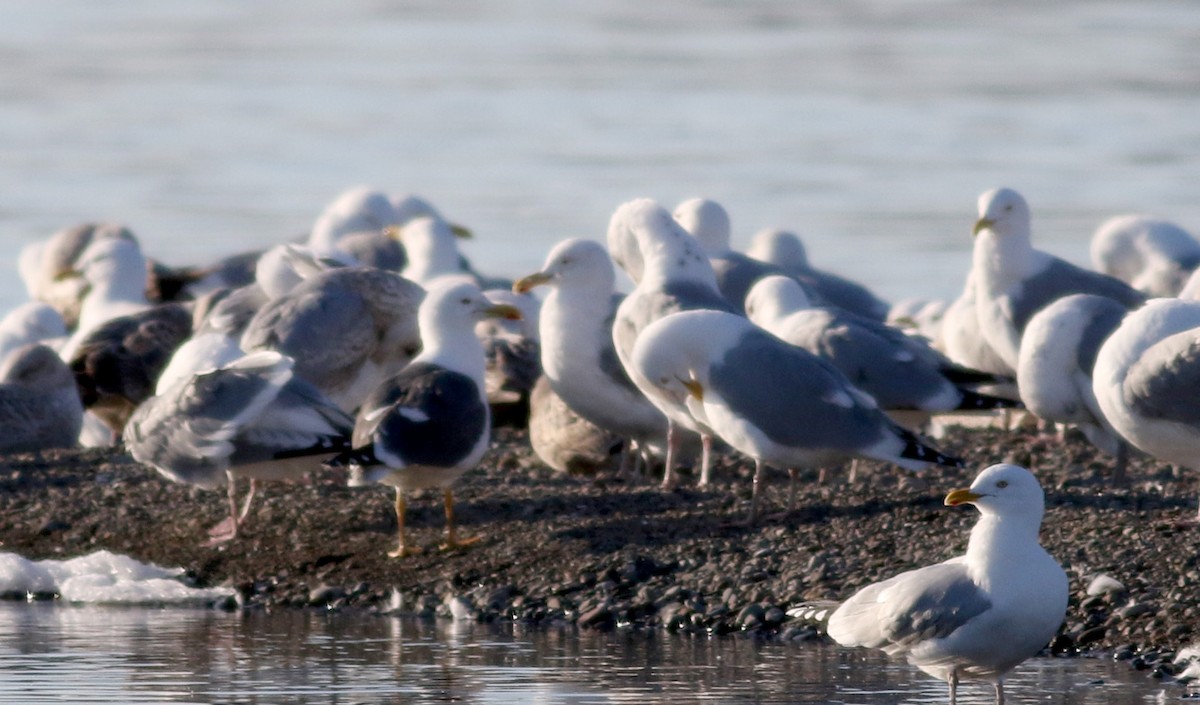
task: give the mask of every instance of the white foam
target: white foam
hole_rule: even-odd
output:
[[[183,568],[165,568],[141,562],[126,556],[104,550],[71,559],[33,561],[12,553],[0,553],[0,593],[56,594],[64,601],[82,603],[109,604],[147,604],[208,602],[234,595],[232,588],[193,588],[180,581]]]

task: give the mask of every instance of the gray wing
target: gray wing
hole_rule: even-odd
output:
[[[1128,312],[1126,308],[1114,300],[1096,296],[1087,296],[1080,301],[1081,311],[1088,321],[1082,332],[1077,353],[1078,368],[1091,376],[1099,349],[1120,323]]]
[[[970,578],[963,562],[950,561],[906,572],[885,581],[867,586],[843,603],[829,619],[829,636],[843,646],[863,646],[883,649],[893,654],[908,651],[924,640],[946,637],[993,606],[990,599]]]
[[[1148,348],[1129,369],[1123,384],[1122,393],[1130,407],[1138,414],[1146,418],[1200,426],[1200,395],[1196,394],[1200,386],[1200,331],[1192,329],[1168,337]]]
[[[817,348],[807,348],[827,359],[844,374],[851,383],[874,397],[883,409],[905,409],[922,408],[932,398],[945,394],[948,401],[956,401],[955,391],[938,369],[927,364],[925,359],[913,354],[906,341],[899,341],[885,330],[886,326],[862,319],[860,324],[851,317],[831,313],[827,322],[821,329],[817,337]]]
[[[234,466],[307,456],[332,454],[349,448],[355,420],[339,408],[314,386],[303,379],[292,377],[258,415],[240,428],[234,440],[234,451],[229,458],[229,466]]]
[[[295,372],[327,392],[350,380],[373,350],[377,340],[370,309],[358,293],[341,286],[339,282],[320,276],[302,282],[287,295],[266,304],[249,323],[242,337],[241,346],[245,351],[276,350],[295,359]]]
[[[1017,331],[1022,332],[1033,315],[1050,303],[1067,295],[1080,293],[1097,295],[1115,300],[1127,309],[1135,308],[1145,302],[1146,296],[1116,278],[1081,268],[1055,257],[1044,270],[1024,281],[1020,288],[1011,296],[1011,314]]]
[[[777,266],[759,261],[739,253],[731,252],[725,255],[710,259],[722,295],[735,312],[744,315],[744,304],[747,293],[756,281],[762,277],[774,274],[786,275],[786,272]]]
[[[787,446],[830,449],[850,453],[882,441],[893,426],[883,414],[850,385],[842,374],[827,362],[803,349],[790,345],[759,329],[747,331],[739,343],[726,352],[725,356],[710,367],[710,384],[731,409],[755,425],[773,441]]]
[[[234,439],[244,426],[254,420],[277,396],[290,375],[290,361],[275,353],[260,353],[247,356],[224,368],[196,375],[162,394],[150,398],[139,406],[126,425],[124,436],[127,448],[137,461],[151,466],[170,479],[207,488],[217,487],[225,481],[224,473],[235,450]]]
[[[599,366],[604,375],[614,384],[628,391],[636,397],[641,397],[642,393],[633,382],[618,357],[612,336],[608,336],[603,342],[599,355]],[[615,327],[618,308],[625,297],[619,294],[614,294],[611,301],[610,315],[604,321],[604,329],[612,331]]]
[[[804,279],[811,289],[815,290],[821,300],[855,314],[877,321],[884,321],[891,306],[876,296],[868,289],[860,284],[831,273],[817,270],[808,270]]]

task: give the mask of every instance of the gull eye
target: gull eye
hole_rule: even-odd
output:
[[[661,386],[665,386],[669,385],[670,381],[668,377],[661,377],[659,381],[659,382]]]
[[[460,303],[464,305],[470,305],[472,302],[470,298],[464,298],[460,300]]]
[[[1009,483],[1005,480],[1001,480],[996,483],[996,487],[1002,489],[1007,487]]]
[[[1013,205],[1012,204],[1009,204],[1005,205],[1004,210],[1007,212],[1012,211],[1013,207]]]

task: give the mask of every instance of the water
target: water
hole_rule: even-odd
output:
[[[591,633],[556,629],[525,631],[513,625],[481,625],[305,611],[241,614],[186,609],[80,608],[42,604],[0,604],[0,703],[275,703],[524,703],[588,705],[606,703],[839,703],[868,705],[945,702],[945,685],[877,654],[816,645],[757,644],[749,640]],[[1011,703],[1129,705],[1154,702],[1160,691],[1173,700],[1183,692],[1178,686],[1164,686],[1121,665],[1099,660],[1037,659],[1014,671],[1006,688]],[[960,703],[991,703],[990,687],[964,686]]]
[[[669,204],[696,194],[717,198],[731,210],[738,244],[764,225],[787,226],[805,235],[815,263],[867,280],[885,296],[953,296],[962,285],[978,193],[1001,183],[1022,189],[1034,206],[1037,243],[1083,264],[1090,233],[1104,217],[1122,211],[1152,211],[1200,230],[1200,52],[1200,11],[1192,0],[1018,2],[924,0],[792,2],[788,0],[564,3],[553,0],[426,2],[165,1],[9,0],[0,11],[0,135],[0,251],[10,269],[22,244],[84,219],[119,219],[133,226],[151,254],[171,263],[196,262],[277,242],[303,231],[332,196],[355,183],[424,194],[479,235],[467,251],[492,273],[519,274],[538,267],[549,245],[566,235],[599,237],[617,203],[644,194]],[[6,310],[24,296],[14,277],[0,277],[0,309]]]

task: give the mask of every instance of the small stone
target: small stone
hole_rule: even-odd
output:
[[[1112,593],[1122,592],[1126,589],[1123,584],[1110,576],[1103,574],[1099,574],[1091,580],[1085,593],[1089,596],[1095,596]]]
[[[447,604],[451,617],[456,621],[465,621],[473,618],[474,608],[468,599],[463,596],[454,596],[447,599]]]

